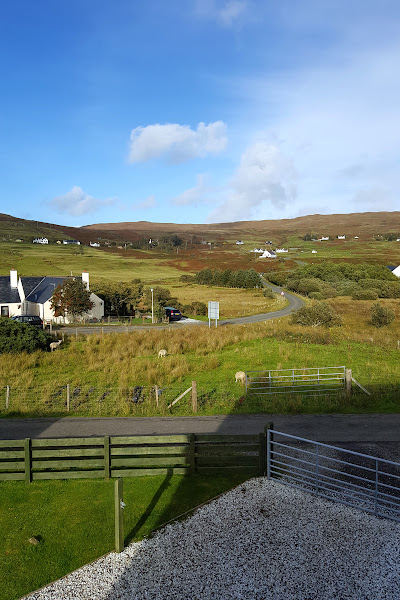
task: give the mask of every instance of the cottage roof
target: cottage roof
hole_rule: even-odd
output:
[[[56,287],[64,282],[67,277],[21,277],[21,281],[26,295],[26,300],[42,304],[51,298]],[[25,285],[25,280],[30,280],[27,282],[27,288]]]
[[[20,301],[19,293],[17,288],[11,288],[10,282],[10,278],[7,274],[7,276],[0,276],[0,303],[9,303],[7,304],[15,303],[19,303]]]

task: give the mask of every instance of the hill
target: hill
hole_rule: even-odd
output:
[[[290,219],[274,220],[244,221],[228,223],[204,224],[153,223],[147,221],[93,224],[80,227],[71,227],[32,220],[26,220],[0,213],[0,238],[4,241],[30,237],[45,236],[51,241],[55,241],[61,237],[77,239],[84,243],[97,240],[126,241],[135,241],[142,238],[176,234],[186,238],[193,236],[214,241],[238,239],[263,241],[271,239],[275,243],[284,243],[287,238],[294,235],[302,236],[308,233],[335,237],[339,234],[369,240],[375,235],[392,232],[400,234],[400,211],[392,212],[375,212],[323,215],[317,214]]]

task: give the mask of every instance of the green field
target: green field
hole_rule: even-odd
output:
[[[22,482],[1,482],[0,487],[0,543],[2,557],[0,561],[0,600],[14,600],[90,562],[114,549],[114,481],[79,480],[69,481],[36,482],[27,485]],[[124,479],[124,499],[126,506],[124,513],[125,544],[142,539],[155,529],[172,519],[244,481],[245,476],[186,476],[154,476]],[[32,545],[29,541],[33,536],[40,540],[38,545]]]

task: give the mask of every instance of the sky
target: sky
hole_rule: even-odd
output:
[[[400,5],[397,0],[275,0],[78,0],[2,0],[0,7],[0,167],[1,195],[0,212],[27,219],[74,226],[106,222],[144,221],[186,223],[207,223],[290,218],[303,215],[400,210]]]

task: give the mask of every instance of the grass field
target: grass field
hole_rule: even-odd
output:
[[[343,326],[329,329],[303,327],[290,324],[287,318],[245,326],[229,326],[218,328],[199,327],[167,331],[142,331],[72,338],[57,353],[39,353],[18,356],[0,355],[0,378],[4,386],[0,391],[0,410],[5,414],[5,385],[11,385],[9,414],[65,414],[65,392],[55,395],[61,387],[70,384],[72,390],[78,389],[79,397],[71,402],[71,414],[135,416],[171,414],[166,404],[190,386],[192,380],[197,381],[199,394],[199,414],[228,414],[234,412],[398,412],[398,389],[400,382],[400,365],[398,343],[400,339],[400,300],[385,300],[381,302],[395,310],[397,318],[389,327],[378,329],[369,324],[371,301],[354,301],[348,298],[335,298],[330,301],[343,318]],[[249,396],[243,399],[243,390],[234,380],[235,371],[336,366],[351,368],[356,379],[373,393],[371,397],[356,392],[352,399],[323,397],[314,399],[257,397]],[[130,391],[135,385],[156,386],[167,389],[157,409],[154,395],[141,404],[132,404]],[[190,403],[187,397],[172,408],[172,414],[190,415]],[[160,361],[157,356],[159,348],[167,348],[168,356]],[[99,401],[105,389],[111,390],[106,399]],[[90,389],[96,390],[91,396]]]
[[[0,561],[0,600],[14,600],[64,575],[114,549],[114,481],[79,480],[70,481],[34,482],[28,485],[22,482],[2,482],[0,486],[0,543],[2,557]],[[124,479],[124,499],[126,506],[124,513],[125,543],[140,540],[156,528],[196,506],[237,485],[245,480],[245,476],[203,476],[153,476]],[[33,536],[40,540],[39,544],[33,545],[28,542]]]

